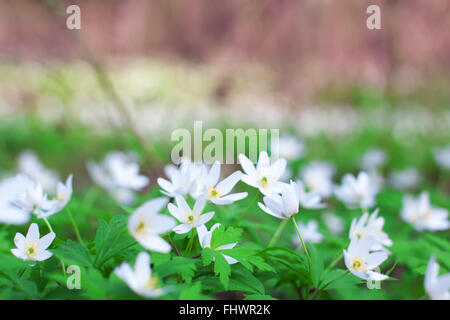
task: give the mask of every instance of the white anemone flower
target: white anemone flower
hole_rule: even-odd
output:
[[[106,156],[102,162],[98,164],[92,161],[87,162],[87,169],[92,179],[105,190],[122,205],[132,205],[135,201],[135,192],[141,190],[149,184],[149,180],[147,176],[139,175],[139,166],[137,163],[134,155],[115,151],[108,154]]]
[[[377,243],[371,236],[360,240],[356,237],[353,237],[347,250],[343,249],[344,261],[346,266],[351,273],[362,279],[368,279],[376,281],[386,280],[388,276],[375,271],[388,257],[388,254],[384,251],[372,251],[371,248]]]
[[[256,168],[253,164],[245,155],[241,154],[239,156],[239,160],[245,174],[242,178],[242,181],[251,186],[259,189],[264,195],[268,196],[275,192],[280,192],[280,186],[281,182],[278,180],[282,177],[286,167],[286,160],[281,158],[271,164],[268,155],[266,151],[262,151],[259,156],[258,162]]]
[[[368,171],[375,170],[384,165],[386,162],[387,157],[384,151],[380,149],[371,149],[365,152],[361,158],[361,163],[360,165],[362,169]]]
[[[376,243],[374,245],[371,249],[374,250],[385,250],[389,254],[390,252],[383,247],[386,246],[392,246],[393,242],[389,237],[383,230],[384,223],[385,221],[383,217],[377,217],[379,209],[375,209],[371,215],[366,211],[358,220],[354,218],[351,225],[349,233],[349,239],[356,237],[359,239],[363,239],[367,237],[370,237],[374,239]]]
[[[28,150],[23,152],[18,158],[18,171],[21,173],[26,175],[30,178],[37,183],[40,183],[45,191],[50,192],[55,189],[59,181],[59,176],[55,171],[48,169],[40,162],[38,156],[33,152]]]
[[[433,300],[450,300],[450,273],[443,275],[439,276],[439,265],[436,260],[436,256],[432,255],[429,260],[424,279],[424,284],[425,290],[429,297]]]
[[[436,148],[433,153],[435,160],[439,166],[445,169],[450,169],[450,145],[446,146],[448,147],[440,148]]]
[[[158,178],[157,182],[163,190],[162,193],[169,197],[184,196],[189,194],[196,198],[199,194],[199,189],[202,189],[201,181],[201,177],[205,174],[206,166],[200,163],[193,163],[188,159],[183,158],[179,167],[170,164],[165,167],[165,174],[171,180],[167,180],[163,178]]]
[[[128,229],[130,233],[140,245],[149,250],[162,253],[167,253],[171,250],[170,246],[160,235],[170,231],[175,227],[176,223],[173,218],[165,215],[159,214],[160,210],[164,208],[168,202],[167,198],[161,197],[148,201],[135,210],[128,219]]]
[[[50,251],[46,250],[50,245],[53,241],[55,237],[55,233],[51,232],[41,238],[40,237],[39,228],[36,223],[32,223],[29,228],[26,237],[20,233],[16,233],[14,238],[14,242],[17,248],[11,249],[12,254],[17,257],[25,261],[30,260],[37,261],[41,261],[45,260],[49,258],[53,255]]]
[[[304,241],[307,242],[314,244],[322,242],[323,238],[323,235],[319,232],[318,227],[318,222],[315,220],[311,220],[306,223],[307,224],[301,223],[303,222],[298,223],[298,227]],[[300,246],[301,242],[297,234],[292,237],[292,241],[293,241],[295,245]]]
[[[449,229],[450,223],[448,220],[448,210],[436,207],[431,205],[428,192],[422,192],[416,199],[409,195],[404,196],[403,200],[403,204],[401,212],[401,216],[403,220],[413,225],[416,230],[421,231],[436,231]]]
[[[325,212],[322,216],[322,218],[325,224],[329,230],[331,234],[336,235],[338,235],[342,233],[345,229],[344,220],[338,216],[330,212]]]
[[[281,195],[274,193],[269,196],[266,196],[263,198],[264,204],[260,202],[258,204],[261,209],[265,212],[277,218],[282,219],[289,219],[294,215],[298,213],[299,209],[300,202],[298,186],[292,180],[290,184],[283,184],[281,187]]]
[[[130,289],[140,296],[147,298],[155,298],[164,295],[167,291],[163,288],[158,287],[158,279],[152,276],[152,272],[150,263],[151,259],[149,254],[145,252],[140,252],[136,259],[134,267],[133,269],[128,263],[124,262],[119,266],[114,269],[114,273],[128,285]]]
[[[291,161],[299,159],[303,157],[305,153],[305,145],[303,141],[292,135],[282,135],[279,139],[277,144],[272,145],[272,154],[279,154],[280,158],[285,158],[286,160]]]
[[[305,184],[309,191],[315,192],[321,196],[325,198],[331,196],[333,189],[333,181],[332,181],[335,170],[334,166],[326,162],[314,161],[304,166],[301,170],[299,175],[302,180]]]
[[[30,212],[26,210],[15,205],[18,195],[25,194],[28,186],[33,185],[32,181],[28,176],[24,175],[18,175],[12,178],[8,178],[0,182],[0,223],[15,225],[21,225],[27,223],[30,219]]]
[[[354,209],[359,208],[367,209],[373,207],[375,204],[375,197],[378,191],[378,188],[370,178],[370,176],[365,172],[360,172],[356,178],[351,174],[347,174],[343,177],[341,186],[337,186],[335,190],[335,194],[340,200],[344,202],[346,206],[350,209]]]
[[[176,199],[177,206],[171,203],[168,204],[168,209],[172,216],[182,223],[174,228],[173,227],[173,231],[179,234],[183,234],[189,232],[192,228],[197,228],[211,220],[214,215],[214,212],[202,213],[207,201],[206,198],[202,197],[198,198],[195,203],[193,209],[191,209],[184,198],[180,196],[176,196],[175,201]]]
[[[197,229],[200,245],[203,248],[210,248],[214,250],[223,250],[230,249],[234,248],[237,244],[237,243],[226,244],[221,246],[217,248],[211,248],[211,243],[212,235],[215,229],[216,229],[221,226],[219,225],[221,224],[217,223],[211,227],[210,231],[208,231],[205,225],[203,225],[197,228]],[[238,262],[237,260],[231,257],[224,254],[222,254],[228,264],[234,264]]]
[[[44,213],[52,209],[53,205],[52,201],[48,199],[48,197],[40,183],[28,182],[24,181],[22,182],[26,183],[26,188],[24,192],[16,195],[16,199],[14,203],[17,207],[26,212],[35,214],[39,217],[43,217]]]
[[[406,190],[414,188],[419,182],[420,180],[420,175],[417,169],[413,168],[410,168],[399,171],[395,171],[390,174],[388,180],[389,184],[396,189],[402,190]]]
[[[247,197],[247,192],[236,193],[234,194],[229,194],[233,188],[241,179],[243,174],[239,171],[236,171],[226,178],[219,182],[220,176],[220,169],[221,165],[219,161],[215,161],[208,173],[204,176],[203,181],[203,196],[213,203],[217,205],[227,205]]]
[[[38,218],[47,217],[59,212],[64,209],[64,208],[68,203],[71,199],[73,191],[72,182],[73,184],[73,176],[71,173],[64,184],[58,181],[56,196],[51,201],[51,208],[47,211],[42,211],[40,215],[38,213]]]

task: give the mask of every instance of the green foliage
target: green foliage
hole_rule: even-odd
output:
[[[300,223],[315,219],[319,222],[319,230],[324,236],[322,243],[307,246],[311,261],[311,268],[304,250],[293,243],[292,237],[297,235],[292,225],[287,225],[274,246],[267,246],[279,225],[279,220],[262,212],[256,203],[263,198],[255,189],[240,182],[234,189],[250,193],[247,198],[228,206],[216,206],[210,203],[205,210],[216,212],[214,217],[207,225],[208,229],[217,222],[223,224],[213,231],[210,248],[201,248],[196,232],[180,235],[171,232],[162,236],[167,242],[169,234],[178,252],[173,249],[168,253],[150,252],[153,276],[157,278],[160,286],[170,289],[160,299],[208,299],[239,298],[257,300],[284,299],[414,299],[424,296],[423,279],[430,256],[435,254],[442,274],[450,271],[450,238],[448,232],[419,232],[399,218],[404,194],[428,190],[432,204],[450,210],[448,174],[436,167],[431,160],[431,147],[445,140],[439,137],[427,142],[424,137],[410,137],[406,140],[371,128],[366,128],[344,139],[322,135],[307,138],[308,152],[304,158],[289,164],[295,177],[304,165],[313,160],[326,160],[336,165],[336,183],[345,172],[357,172],[359,157],[370,147],[382,146],[391,157],[382,172],[385,176],[392,170],[415,166],[422,174],[422,180],[416,189],[406,192],[384,187],[377,196],[377,206],[385,220],[384,229],[395,243],[388,249],[393,253],[381,267],[381,272],[392,277],[388,282],[383,280],[381,290],[369,290],[365,281],[348,272],[342,259],[329,266],[349,243],[347,231],[352,220],[361,216],[361,210],[350,210],[334,197],[327,200],[328,208],[323,210],[302,210],[296,217]],[[13,239],[17,231],[25,235],[28,226],[0,226],[0,299],[140,299],[113,270],[124,262],[134,266],[138,252],[145,251],[127,231],[127,218],[140,204],[162,195],[156,185],[137,195],[137,203],[133,206],[120,206],[104,190],[92,184],[85,169],[87,159],[101,159],[107,151],[115,149],[135,151],[141,160],[143,173],[162,176],[161,161],[167,161],[168,144],[154,139],[154,146],[150,152],[142,150],[136,138],[128,132],[110,132],[100,135],[83,126],[53,126],[34,117],[27,117],[22,120],[0,126],[0,163],[2,178],[16,169],[16,160],[19,153],[26,149],[34,149],[45,165],[56,169],[62,174],[75,173],[74,194],[69,204],[83,241],[78,241],[67,212],[63,211],[48,218],[58,237],[48,249],[55,255],[46,261],[33,263],[16,258],[10,251],[14,246]],[[330,210],[344,220],[345,230],[343,234],[331,234],[323,220],[323,214]],[[374,109],[380,98],[374,92],[356,91],[352,98],[363,108]],[[73,265],[80,266],[81,289],[69,290],[66,285],[69,277],[67,267]],[[43,221],[32,217],[39,224],[42,236],[47,228]],[[231,250],[222,247],[231,244],[236,244]],[[226,259],[236,259],[236,263],[230,265]],[[192,237],[192,250],[186,250]],[[162,214],[169,214],[165,208]]]

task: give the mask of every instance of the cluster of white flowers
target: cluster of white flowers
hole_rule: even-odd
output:
[[[17,257],[23,260],[42,261],[51,257],[52,253],[46,249],[50,246],[55,237],[47,218],[63,210],[71,199],[73,190],[72,187],[73,175],[69,175],[65,183],[59,181],[55,172],[44,167],[40,162],[36,155],[30,151],[26,151],[19,156],[18,167],[19,174],[0,181],[0,223],[15,225],[22,225],[28,223],[33,215],[40,219],[44,219],[49,227],[51,232],[40,239],[39,228],[36,223],[32,223],[29,228],[27,235],[23,236],[21,233],[17,233],[14,238],[16,248],[10,250]]]
[[[259,209],[280,220],[292,219],[299,235],[292,238],[292,242],[306,250],[303,241],[315,244],[322,242],[324,236],[319,230],[319,222],[315,219],[297,223],[294,216],[302,209],[322,209],[326,207],[324,200],[334,195],[350,209],[362,209],[363,213],[359,219],[354,218],[349,229],[349,247],[343,250],[344,262],[349,271],[358,278],[379,281],[389,278],[378,269],[391,253],[388,249],[394,243],[383,229],[385,221],[376,208],[371,214],[367,210],[376,206],[376,196],[381,187],[381,180],[377,180],[377,169],[386,162],[386,156],[382,150],[375,149],[366,153],[361,160],[362,171],[356,177],[351,174],[345,174],[339,187],[333,184],[334,166],[326,162],[314,161],[300,168],[298,179],[287,183],[282,181],[288,167],[285,158],[271,159],[265,150],[260,153],[256,167],[243,153],[238,156],[243,172],[238,170],[221,179],[221,163],[217,161],[210,166],[204,163],[194,163],[184,158],[179,166],[169,165],[165,167],[166,178],[156,179],[164,196],[152,199],[139,206],[128,218],[127,227],[133,238],[146,250],[167,254],[175,246],[167,232],[185,234],[191,232],[190,241],[197,234],[200,247],[219,250],[229,265],[239,262],[221,251],[234,248],[238,243],[231,243],[212,248],[213,232],[221,225],[217,222],[208,229],[207,224],[216,216],[214,211],[204,212],[208,205],[229,205],[248,196],[247,192],[232,193],[233,188],[241,181],[257,190],[256,196],[263,196],[262,202],[258,202]],[[20,156],[20,174],[0,181],[0,223],[21,225],[28,223],[32,215],[45,220],[51,232],[40,239],[38,224],[32,222],[26,236],[17,233],[14,239],[16,247],[10,251],[17,257],[24,260],[42,261],[51,257],[52,253],[48,249],[55,237],[47,218],[65,208],[72,196],[73,175],[69,175],[65,183],[60,182],[56,173],[45,168],[33,153],[27,152]],[[136,192],[149,185],[149,178],[141,174],[135,155],[121,152],[110,152],[100,164],[91,161],[86,164],[92,179],[103,188],[120,204],[135,204]],[[424,192],[416,199],[408,195],[404,196],[401,217],[419,231],[447,230],[450,226],[447,210],[431,206],[428,192]],[[133,268],[125,262],[115,269],[115,274],[125,282],[136,294],[149,298],[161,296],[169,291],[169,287],[162,288],[152,273],[149,254],[143,251],[138,254]],[[437,260],[432,255],[425,276],[425,290],[432,299],[449,299],[450,274],[439,277]],[[286,136],[278,146],[279,152],[291,161],[303,157],[305,146],[293,137]],[[397,188],[405,189],[414,187],[418,180],[416,169],[391,175],[390,183]],[[342,219],[330,212],[326,212],[321,216],[331,235],[338,235],[344,231],[345,225]],[[435,158],[445,168],[445,150]],[[170,215],[162,213],[165,208]]]

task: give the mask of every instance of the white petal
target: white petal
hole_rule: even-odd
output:
[[[55,237],[56,236],[54,232],[50,232],[39,240],[37,244],[39,250],[44,250],[48,248],[53,241]]]
[[[229,193],[235,185],[239,182],[242,177],[242,173],[243,172],[237,171],[232,174],[219,183],[216,188],[218,192],[222,195],[225,195]]]
[[[30,226],[27,234],[26,237],[27,242],[32,243],[37,243],[39,240],[40,236],[39,232],[39,228],[37,224],[36,223],[32,223]]]
[[[245,155],[241,154],[239,156],[239,161],[243,169],[246,174],[252,176],[256,175],[256,170],[253,164]]]
[[[26,244],[26,240],[25,236],[17,232],[14,238],[14,242],[17,248],[24,248]]]
[[[39,261],[43,261],[48,259],[54,254],[47,250],[43,250],[45,251],[39,251],[34,258],[34,260]]]
[[[188,232],[192,229],[191,225],[187,224],[181,224],[177,226],[172,230],[176,233],[179,234],[183,234]]]

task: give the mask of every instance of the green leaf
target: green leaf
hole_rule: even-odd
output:
[[[223,284],[226,289],[228,289],[228,286],[229,278],[231,274],[231,270],[230,266],[226,260],[221,253],[216,251],[214,255],[214,269],[215,275],[219,275],[221,283]]]
[[[56,248],[53,251],[56,256],[63,261],[68,264],[75,264],[86,267],[92,267],[93,265],[92,258],[87,248],[78,243],[73,241],[69,239],[64,244],[60,245]]]
[[[212,249],[208,248],[204,248],[202,251],[202,261],[204,266],[208,266],[209,265],[213,262],[214,256],[214,252]]]
[[[222,225],[218,227],[218,228],[214,230],[211,241],[211,248],[218,248],[224,245],[233,243],[237,242],[241,239],[242,233],[242,229],[238,228],[230,227],[226,228]]]
[[[161,264],[154,268],[154,272],[158,274],[160,277],[164,277],[175,274],[180,274],[183,280],[190,284],[197,268],[195,260],[183,257],[173,257],[172,259]]]

